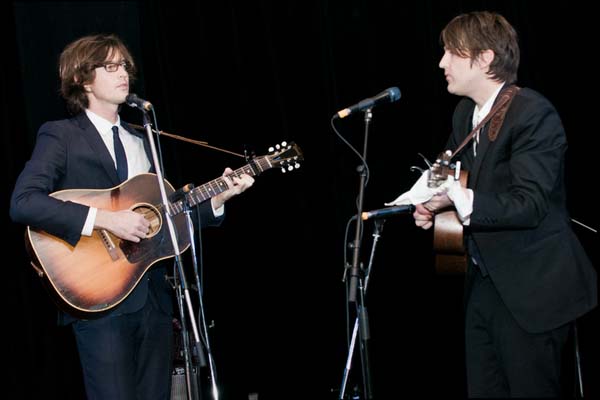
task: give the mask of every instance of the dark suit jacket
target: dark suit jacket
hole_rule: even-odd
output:
[[[468,187],[474,189],[474,204],[469,227],[465,229],[471,236],[483,263],[502,299],[520,325],[526,330],[533,333],[551,329],[573,320],[597,305],[597,278],[595,270],[571,228],[565,201],[564,162],[567,145],[566,136],[558,114],[550,102],[537,92],[524,88],[517,93],[507,113],[496,140],[491,143],[487,136],[487,125],[482,131],[475,159],[469,144],[464,148],[459,156],[465,169],[469,170]],[[474,102],[466,98],[460,101],[453,116],[453,132],[446,148],[455,150],[472,128]]]
[[[14,221],[41,229],[74,245],[79,241],[89,208],[83,205],[70,202],[64,202],[48,196],[52,192],[68,189],[105,189],[117,186],[119,182],[113,160],[98,132],[84,112],[73,118],[45,123],[39,129],[36,144],[31,158],[18,178],[11,200],[11,216]],[[159,264],[151,269],[134,290],[124,301],[112,310],[109,315],[129,313],[139,310],[145,303],[150,291],[160,307],[166,313],[172,312],[172,291],[164,280],[165,268]],[[200,215],[202,226],[216,225],[221,219],[215,218],[209,200],[200,205]],[[148,139],[122,121],[122,126],[131,133],[144,139],[144,146],[149,159],[152,160]],[[62,322],[69,322],[74,319],[67,316]]]

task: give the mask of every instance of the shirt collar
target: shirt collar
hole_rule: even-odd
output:
[[[102,117],[101,117],[88,109],[86,109],[85,112],[87,116],[98,131],[102,134],[108,133],[112,133],[112,126],[120,126],[120,117],[121,116],[117,115],[117,120],[114,124]]]
[[[504,82],[503,84],[499,86],[482,107],[483,108],[479,109],[476,103],[473,116],[473,126],[474,126],[485,118],[490,111],[499,93],[504,86]]]

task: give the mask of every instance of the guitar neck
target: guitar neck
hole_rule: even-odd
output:
[[[227,183],[223,177],[220,177],[193,189],[185,195],[185,201],[192,207],[221,193],[228,189]],[[229,176],[238,178],[243,174],[245,174],[253,177],[258,175],[268,169],[273,168],[273,166],[267,156],[262,156],[254,159],[249,163],[244,166],[233,171]],[[184,207],[184,201],[182,200],[171,203],[171,214],[175,215],[183,211]]]

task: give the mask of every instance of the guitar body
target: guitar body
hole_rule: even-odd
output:
[[[463,239],[463,226],[454,207],[436,213],[434,217],[434,241],[433,245],[436,256],[435,264],[436,272],[440,274],[462,274],[466,272],[467,262]],[[468,175],[467,171],[460,171],[460,175],[459,180],[462,187],[466,187],[467,183]]]
[[[72,315],[84,318],[99,316],[121,302],[131,293],[147,270],[157,261],[175,256],[163,208],[156,175],[152,174],[141,174],[114,188],[103,190],[64,190],[51,195],[59,199],[115,211],[128,209],[144,214],[151,224],[149,236],[138,243],[122,240],[104,230],[94,230],[92,236],[82,236],[75,247],[62,240],[43,231],[28,227],[26,233],[26,245],[34,266],[60,307]],[[180,251],[184,251],[190,244],[184,213],[173,216]],[[167,196],[175,191],[173,187],[165,180]]]

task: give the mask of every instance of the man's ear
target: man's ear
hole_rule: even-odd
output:
[[[479,64],[480,68],[485,69],[489,68],[495,57],[495,54],[493,50],[488,49],[483,51],[478,55],[477,62]]]

